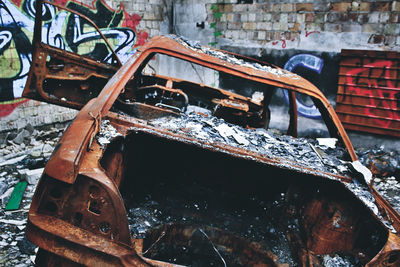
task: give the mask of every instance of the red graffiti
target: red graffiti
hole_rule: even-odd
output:
[[[133,48],[144,45],[148,37],[148,33],[145,31],[137,31],[136,26],[140,23],[141,17],[137,14],[133,14],[131,15],[125,11],[125,10],[123,7],[125,19],[123,22],[122,26],[125,27],[131,28],[137,35],[137,40]],[[123,8],[122,4],[121,5]]]
[[[286,40],[284,39],[279,40],[281,41],[274,41],[273,40],[272,45],[276,45],[280,42],[282,42],[282,48],[286,48]]]
[[[28,101],[29,101],[29,99],[21,98],[15,100],[1,103],[0,106],[0,118],[5,117],[12,113],[13,110],[18,106]]]
[[[282,44],[282,48],[286,48],[286,40],[282,39],[281,38]]]
[[[321,33],[318,31],[309,31],[311,32],[306,31],[305,33],[305,37],[307,37],[312,34],[315,33]]]
[[[363,109],[365,115],[371,118],[374,118],[375,123],[381,127],[388,128],[393,120],[400,120],[398,103],[400,94],[399,89],[393,82],[393,75],[391,75],[390,70],[394,70],[392,61],[379,61],[364,65],[363,67],[350,70],[346,74],[346,82],[348,90],[353,93],[353,95],[368,97],[369,103]],[[383,110],[378,116],[377,112],[378,109]],[[386,114],[383,117],[382,114]]]

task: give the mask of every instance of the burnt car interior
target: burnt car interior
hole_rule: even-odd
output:
[[[132,238],[143,239],[143,256],[158,260],[190,266],[223,266],[223,261],[229,266],[252,266],[258,263],[270,263],[266,266],[277,266],[285,263],[291,266],[303,266],[309,263],[320,264],[324,255],[338,253],[357,266],[361,266],[370,261],[383,246],[388,235],[382,226],[377,223],[371,215],[349,192],[345,192],[339,183],[321,180],[311,176],[292,172],[243,160],[172,141],[168,141],[145,134],[131,134],[124,140],[114,140],[124,144],[126,153],[121,163],[123,170],[120,189],[129,215]],[[109,167],[112,157],[114,144],[105,153],[102,162],[104,168]],[[219,252],[213,250],[213,243]]]
[[[100,162],[110,177],[114,177],[121,191],[129,217],[131,235],[142,248],[138,250],[144,257],[177,264],[195,266],[248,266],[266,262],[267,266],[322,264],[324,255],[340,254],[357,267],[368,263],[384,245],[387,237],[384,229],[354,197],[351,193],[345,191],[341,184],[333,181],[322,181],[312,176],[288,171],[228,156],[223,153],[206,151],[194,146],[153,136],[146,133],[132,133],[123,138],[117,138],[108,145]],[[166,116],[185,116],[192,111],[204,117],[216,117],[243,127],[268,129],[267,113],[262,110],[269,107],[263,103],[263,98],[255,100],[250,97],[262,90],[270,99],[274,88],[266,84],[254,83],[253,87],[259,91],[248,89],[240,90],[240,82],[234,90],[217,88],[215,84],[207,85],[174,77],[156,74],[153,66],[150,73],[145,73],[143,65],[135,74],[115,103],[113,111],[123,115],[148,120]],[[281,136],[286,132],[274,131]],[[148,56],[154,61],[155,54]],[[343,158],[349,157],[343,152]]]
[[[188,111],[196,110],[201,113],[223,118],[227,121],[244,126],[254,127],[259,126],[262,119],[262,113],[263,107],[261,101],[257,102],[238,93],[224,89],[217,88],[211,84],[207,84],[186,80],[179,77],[173,77],[157,73],[149,62],[157,60],[160,61],[159,57],[166,57],[174,60],[175,64],[186,64],[198,69],[204,68],[211,72],[215,71],[198,65],[160,54],[151,54],[141,67],[136,72],[131,82],[126,85],[124,91],[120,96],[118,102],[120,109],[135,117],[140,116],[136,111],[138,106],[149,106],[156,107],[179,114]],[[147,119],[152,115],[147,114],[142,114],[142,118]],[[151,70],[151,73],[145,71],[146,67]]]
[[[278,88],[270,81],[255,80],[248,72],[239,77],[234,70],[209,63],[199,64],[199,60],[191,62],[186,56],[156,47],[159,52],[138,50],[146,56],[124,85],[107,115],[85,114],[92,131],[87,145],[82,145],[73,166],[77,174],[73,180],[63,181],[45,173],[40,181],[31,206],[28,237],[41,248],[37,258],[37,266],[66,266],[97,265],[100,258],[110,265],[129,265],[115,259],[120,251],[113,246],[120,245],[139,257],[143,266],[234,266],[325,266],[326,256],[339,257],[351,266],[363,266],[372,262],[381,266],[400,266],[400,249],[387,241],[396,238],[373,212],[345,186],[343,181],[350,182],[349,172],[328,174],[313,172],[303,166],[296,169],[287,168],[287,161],[294,165],[298,163],[290,153],[305,158],[316,152],[311,139],[299,137],[299,130],[311,127],[298,119],[295,98],[300,93],[292,89],[289,93],[290,102],[284,117],[274,117],[271,106]],[[35,26],[35,58],[24,94],[28,97],[64,106],[80,109],[88,102],[93,104],[121,65],[113,51],[105,52],[110,46],[103,35],[104,43],[94,45],[105,60],[92,60],[90,52],[84,50],[82,55],[40,42],[41,19],[38,15]],[[354,157],[344,144],[341,134],[322,100],[310,94],[306,95],[319,109],[326,124],[324,130],[339,141],[336,148],[324,151],[339,158],[330,165],[338,165]],[[221,145],[216,125],[254,135],[252,141],[253,150],[233,147],[234,137],[227,137]],[[192,140],[181,133],[194,134],[194,123],[178,124],[179,119],[200,121],[209,126],[207,137]],[[104,144],[98,140],[107,122],[117,133]],[[273,157],[268,162],[256,157],[261,149],[272,151]],[[74,140],[62,139],[52,158],[67,144],[72,144]],[[268,138],[276,140],[276,151],[264,143]],[[171,64],[182,64],[180,71],[170,74]],[[75,129],[81,130],[86,122],[79,121]],[[49,2],[44,2],[69,12],[73,11]],[[170,128],[156,127],[168,123]],[[46,226],[47,232],[40,228],[41,223]],[[322,167],[327,161],[320,159]]]

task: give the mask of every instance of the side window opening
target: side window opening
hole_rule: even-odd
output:
[[[330,134],[328,129],[323,119],[317,119],[309,118],[305,116],[298,116],[298,136],[301,137],[322,138],[326,138],[330,137]],[[296,93],[296,98],[302,100],[300,101],[306,105],[311,106],[315,105],[313,100],[312,100],[310,96],[300,93]]]
[[[149,60],[139,69],[135,75],[135,81],[126,86],[124,92],[119,99],[119,108],[132,115],[136,114],[134,106],[140,103],[145,104],[141,107],[153,106],[160,108],[164,108],[170,111],[181,113],[186,112],[196,112],[211,115],[222,118],[229,122],[243,126],[258,127],[262,114],[262,108],[263,92],[265,85],[260,83],[237,77],[231,74],[220,71],[181,59],[163,54],[149,55]],[[240,82],[236,81],[240,78]]]

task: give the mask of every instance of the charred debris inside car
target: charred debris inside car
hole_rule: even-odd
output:
[[[122,66],[117,55],[96,26],[87,18],[67,8],[45,1],[37,1],[36,14],[42,14],[42,4],[70,12],[87,20],[88,25],[98,32],[100,51],[106,51],[102,61],[42,43],[42,16],[37,16],[35,24],[33,62],[24,92],[26,97],[74,108],[80,111],[59,142],[47,164],[32,201],[26,233],[29,239],[40,247],[36,263],[40,266],[180,266],[184,265],[203,266],[331,266],[332,262],[358,266],[398,266],[400,262],[399,214],[375,190],[370,183],[373,178],[368,170],[359,163],[351,143],[331,105],[320,91],[303,78],[271,65],[199,45],[175,36],[162,36],[153,38]],[[324,143],[327,139],[316,140],[299,136],[299,129],[306,129],[311,126],[297,117],[295,93],[308,97],[318,108],[335,145]],[[290,102],[285,131],[272,129],[277,120],[270,108],[276,88],[288,89]],[[169,64],[182,65],[181,70],[192,68],[200,75],[192,81],[184,76],[176,77],[168,74]],[[205,73],[212,73],[215,79],[206,82]]]

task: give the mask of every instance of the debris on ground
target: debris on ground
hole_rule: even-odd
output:
[[[23,129],[16,133],[8,133],[0,143],[0,203],[2,207],[0,210],[0,266],[16,266],[20,267],[33,266],[37,249],[25,236],[25,228],[31,201],[37,183],[43,171],[45,165],[65,128],[35,129],[29,125]]]
[[[0,211],[0,266],[33,266],[37,247],[25,238],[25,227],[30,204],[36,185],[45,165],[60,137],[64,129],[53,128],[45,130],[38,130],[28,126],[17,133],[9,133],[0,143],[0,203],[2,207]],[[158,121],[172,127],[176,127],[176,131],[186,130],[191,132],[195,135],[200,135],[207,139],[212,135],[239,146],[256,147],[262,138],[266,142],[280,142],[282,149],[281,153],[291,151],[293,140],[270,132],[258,130],[255,138],[249,136],[247,130],[241,131],[226,123],[215,119],[208,120],[203,117],[201,121],[192,120],[184,125],[174,125],[173,121]],[[381,194],[400,212],[400,182],[396,179],[400,179],[400,155],[396,152],[388,152],[384,147],[375,149],[359,149],[360,162],[369,167],[373,173],[379,177],[374,179],[374,187]],[[133,236],[144,236],[149,228],[163,220],[174,221],[173,214],[161,214],[160,203],[156,201],[154,196],[147,196],[142,204],[127,211]],[[6,211],[5,209],[17,184],[23,182],[28,182],[18,209],[11,211]],[[352,266],[355,260],[337,255],[325,255],[322,261],[325,266]],[[102,127],[101,132],[97,137],[99,142],[106,146],[112,138],[119,135],[107,121]],[[309,146],[300,146],[304,151],[297,151],[304,153],[301,157],[306,156],[308,162],[321,164],[317,156]],[[336,150],[333,140],[326,139],[313,144],[315,146],[330,151]],[[196,203],[192,206],[183,208],[198,212],[202,210],[207,210],[207,203]],[[279,229],[271,226],[267,229],[270,236],[279,236]],[[284,242],[278,242],[277,246],[272,251],[279,256],[279,250],[285,250]],[[249,224],[247,234],[251,235],[255,233],[256,222]],[[240,220],[247,215],[239,210],[234,220]],[[338,173],[347,172],[347,166],[342,169],[338,168]],[[219,129],[215,132],[210,131],[214,126]],[[297,152],[289,157],[297,156]],[[268,148],[258,148],[264,151]],[[184,218],[190,221],[190,216]],[[154,120],[153,125],[158,123]]]
[[[382,146],[378,148],[368,149],[360,149],[356,152],[358,152],[359,159],[362,164],[369,168],[374,175],[380,177],[390,177],[392,176],[400,178],[400,153],[397,151],[391,151]]]

